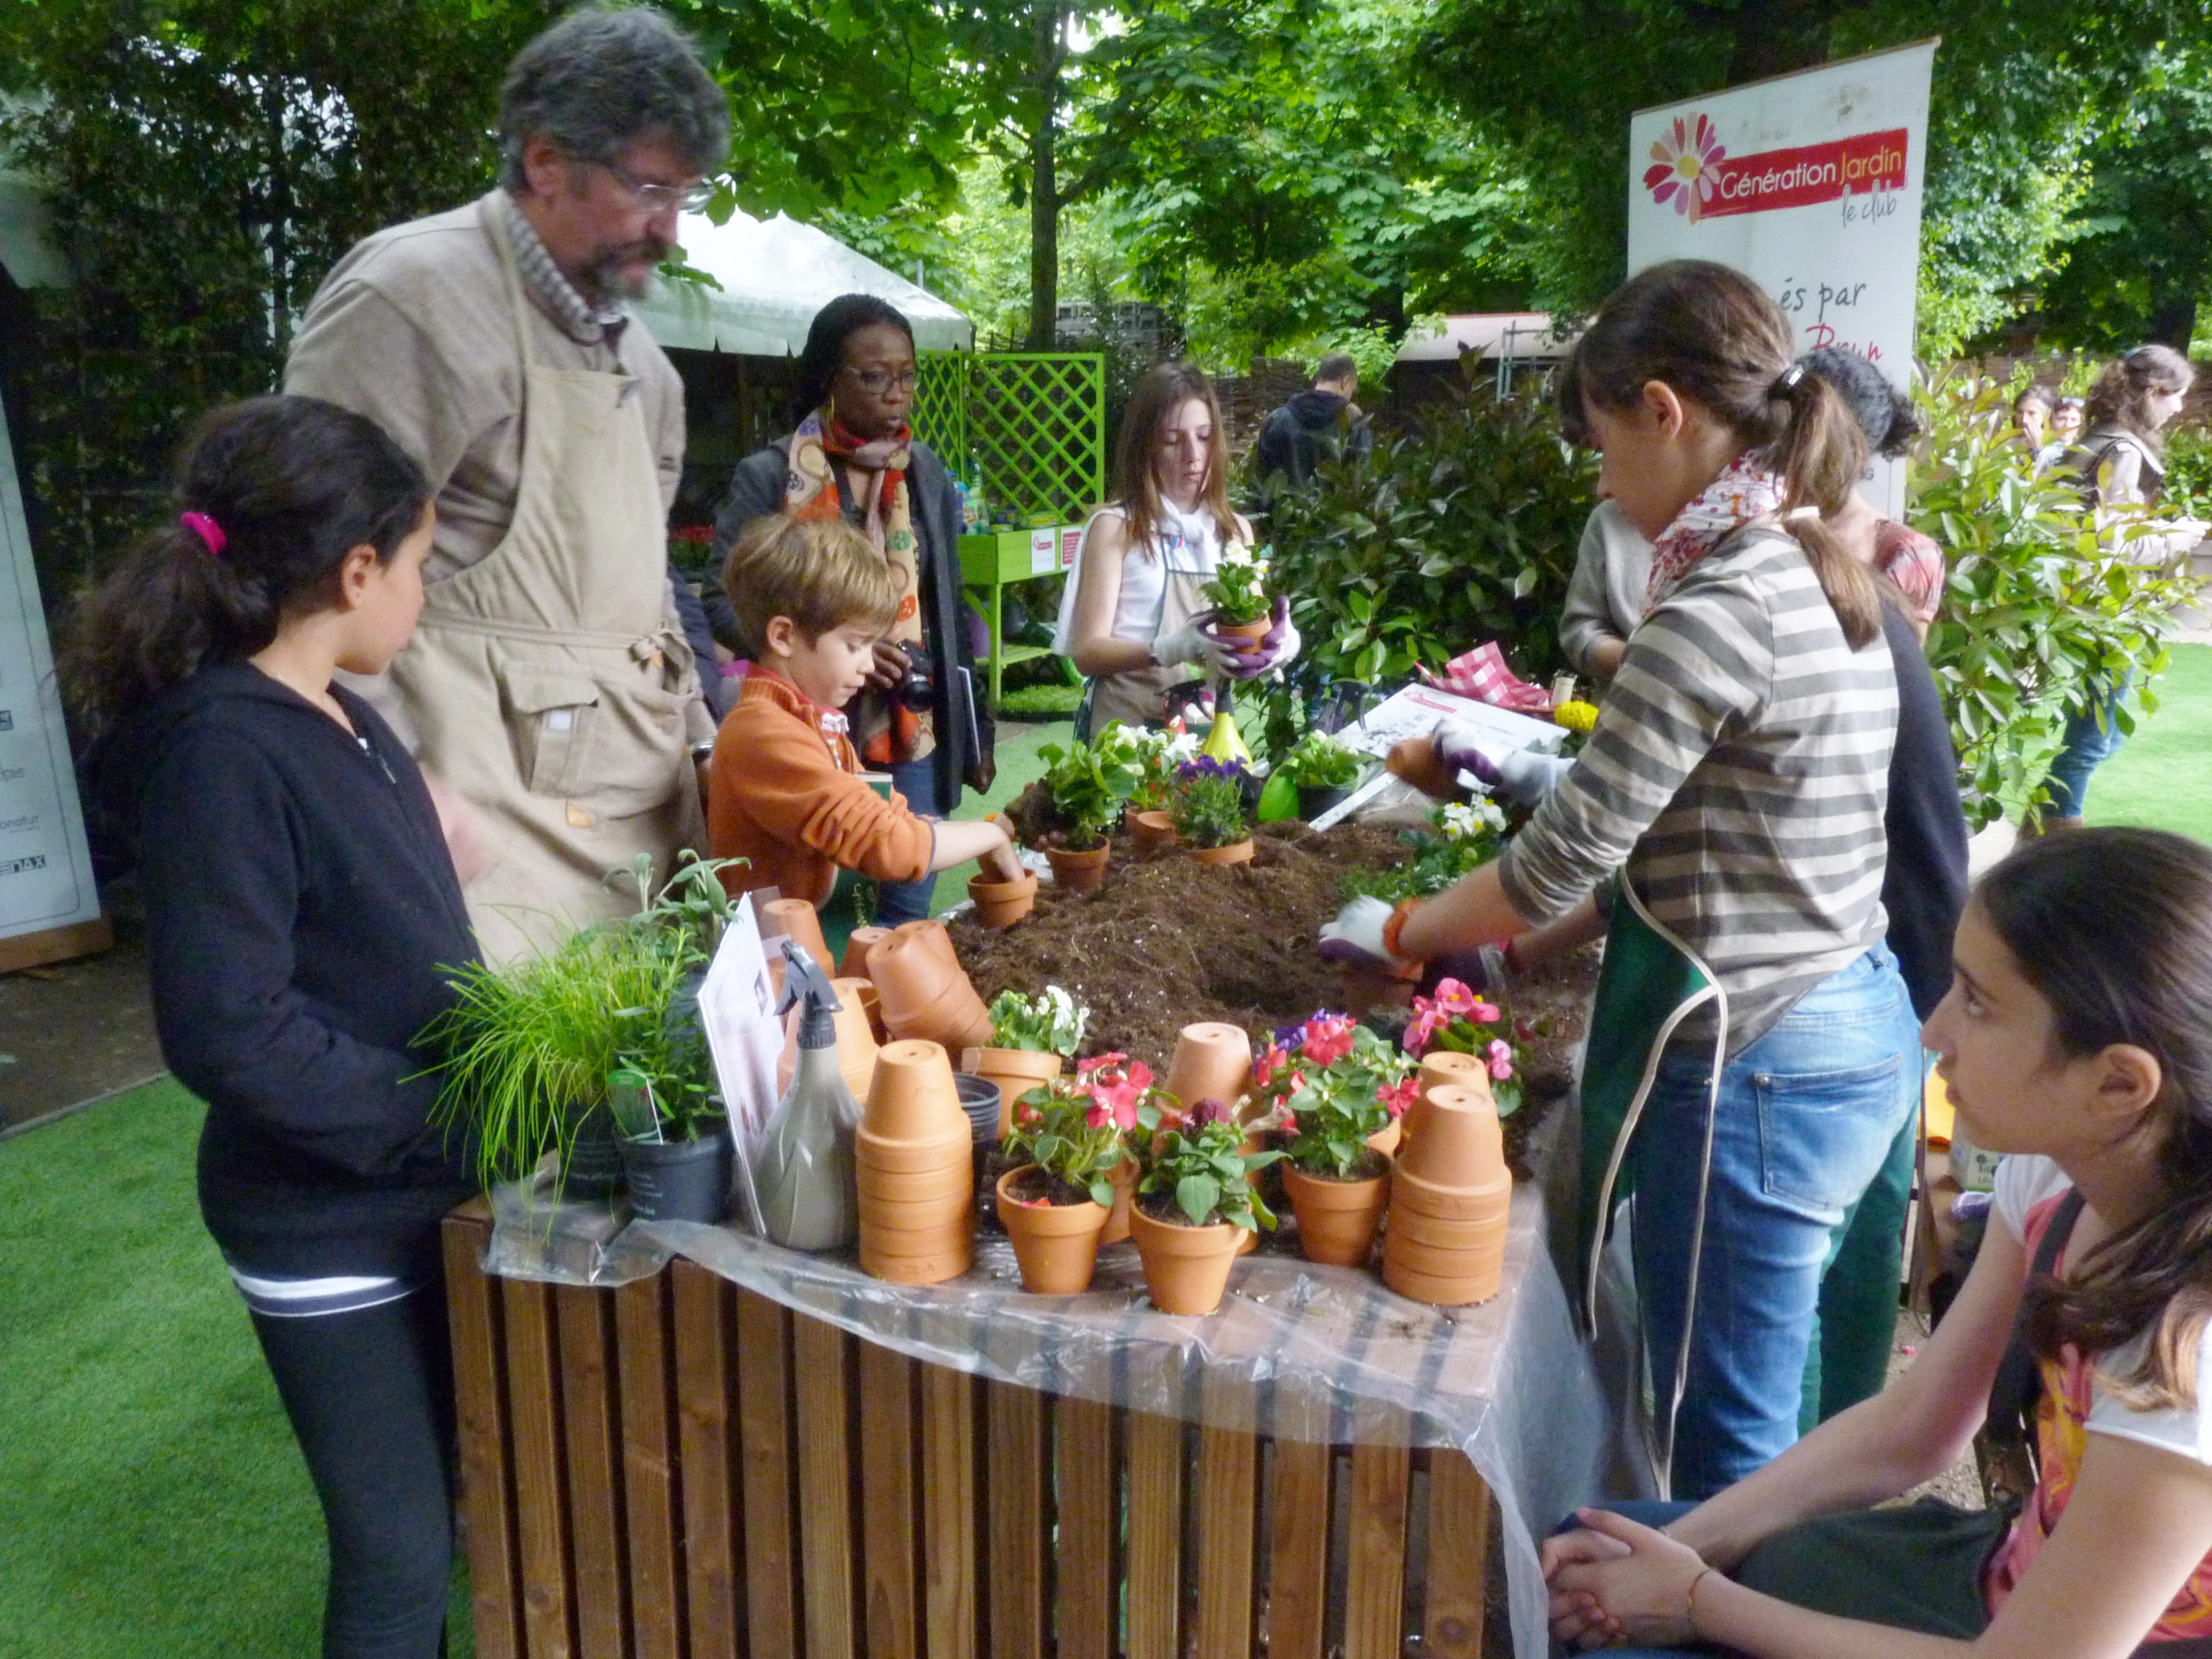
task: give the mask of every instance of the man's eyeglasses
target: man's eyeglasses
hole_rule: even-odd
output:
[[[895,386],[899,390],[912,391],[918,384],[918,370],[912,366],[896,372],[876,369],[861,369],[845,365],[842,372],[850,375],[871,396],[880,396]]]
[[[687,186],[675,186],[640,180],[613,162],[601,162],[601,166],[626,188],[638,207],[655,216],[672,208],[683,213],[701,212],[713,198],[715,187],[704,181]]]

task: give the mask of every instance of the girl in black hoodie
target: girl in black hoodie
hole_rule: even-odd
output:
[[[164,1059],[209,1106],[197,1157],[200,1209],[244,1298],[323,1503],[331,1547],[322,1652],[351,1659],[427,1659],[441,1651],[451,1550],[452,1398],[438,1244],[439,1217],[473,1191],[463,1159],[428,1123],[437,1090],[414,1037],[451,999],[444,969],[477,958],[458,881],[423,778],[381,717],[332,678],[335,669],[376,673],[404,645],[418,613],[434,514],[421,472],[373,422],[315,399],[272,396],[218,411],[203,426],[184,463],[179,514],[91,597],[75,622],[62,673],[78,714],[99,734],[90,766],[100,809],[134,840],[148,914],[153,997]]]

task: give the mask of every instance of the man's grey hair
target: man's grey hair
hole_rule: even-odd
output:
[[[727,161],[730,124],[727,95],[704,67],[692,45],[661,12],[647,5],[587,5],[570,12],[528,43],[511,63],[500,92],[499,124],[502,183],[518,190],[525,182],[523,158],[526,141],[541,133],[576,160],[609,165],[641,138],[659,137],[670,143],[694,171],[705,175],[719,170]]]

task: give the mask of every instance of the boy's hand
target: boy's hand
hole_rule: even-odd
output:
[[[999,844],[980,856],[979,863],[984,874],[993,881],[1007,882],[1020,880],[1026,873],[1010,842],[1002,840]]]

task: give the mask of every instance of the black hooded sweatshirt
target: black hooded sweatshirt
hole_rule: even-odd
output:
[[[153,997],[162,1052],[177,1077],[208,1103],[197,1162],[205,1223],[232,1264],[268,1276],[393,1275],[419,1279],[435,1256],[438,1217],[474,1190],[460,1141],[428,1124],[439,1087],[414,1039],[454,999],[444,969],[479,959],[458,882],[423,776],[386,724],[358,696],[333,687],[359,738],[296,693],[243,661],[206,667],[123,725],[93,758],[93,783],[114,823],[133,826],[148,916]]]
[[[1298,393],[1265,418],[1256,443],[1255,474],[1262,480],[1281,474],[1294,487],[1304,487],[1322,455],[1354,461],[1371,452],[1374,435],[1366,417],[1350,408],[1349,400],[1339,394],[1314,388]]]

